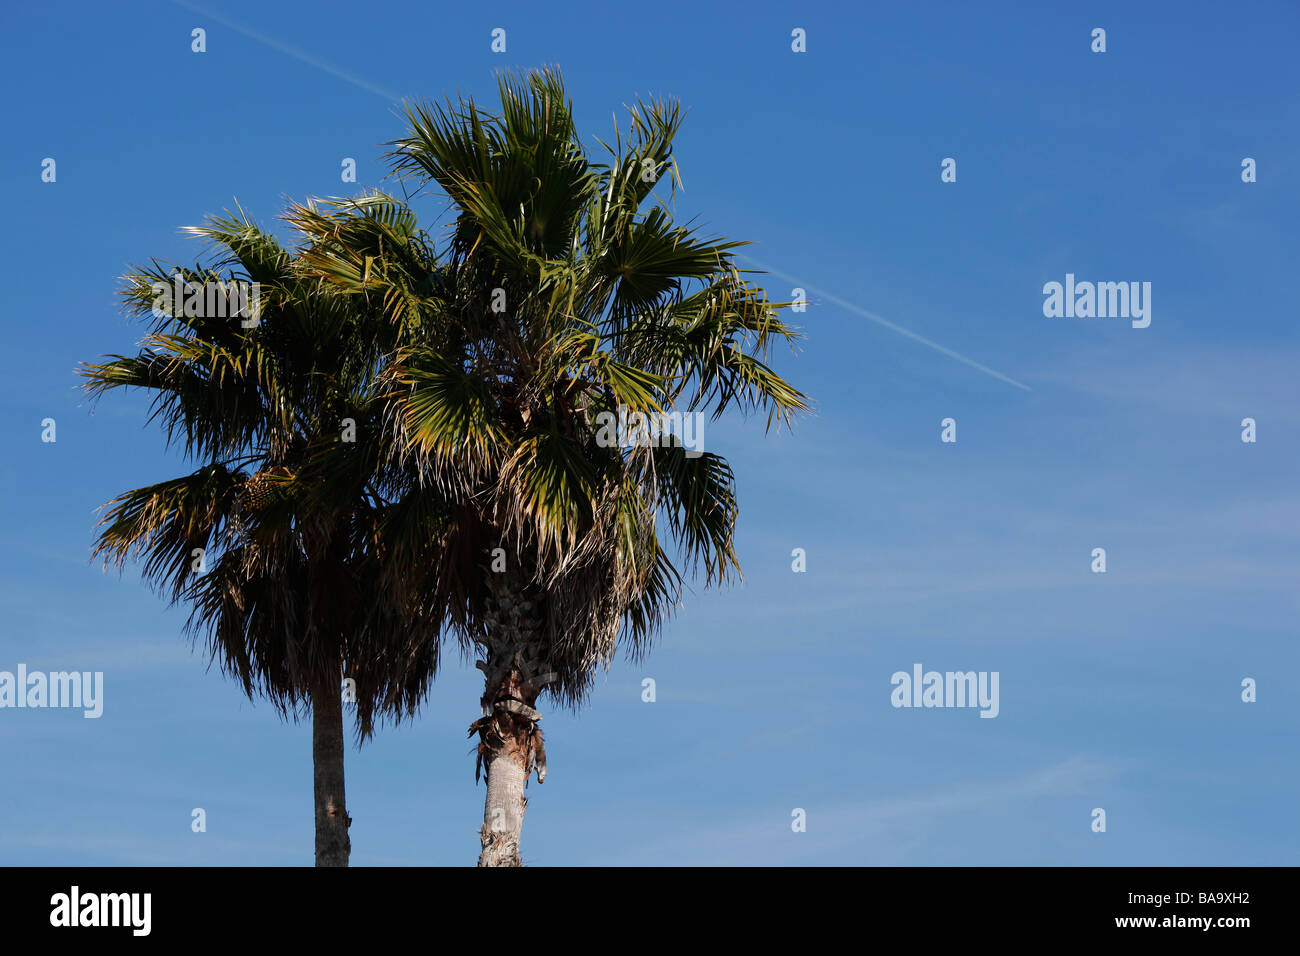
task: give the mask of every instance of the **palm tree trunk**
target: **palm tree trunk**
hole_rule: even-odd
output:
[[[520,851],[522,824],[528,801],[524,793],[531,772],[535,769],[540,784],[546,777],[545,753],[540,728],[541,715],[534,707],[541,688],[556,676],[547,672],[539,641],[541,622],[536,602],[524,599],[524,589],[494,579],[488,587],[492,595],[488,616],[488,632],[482,642],[485,659],[476,665],[485,673],[485,692],[481,702],[484,714],[469,730],[479,735],[478,761],[486,776],[487,785],[479,867],[522,866]]]
[[[524,791],[529,776],[525,765],[526,755],[508,735],[503,746],[490,749],[483,759],[486,774],[487,790],[481,839],[482,847],[478,863],[479,867],[522,867],[520,853],[521,833],[527,801]]]
[[[344,762],[344,746],[341,691],[337,685],[321,684],[312,694],[315,819],[315,866],[320,867],[348,867],[351,844],[348,829],[352,821],[346,812]]]

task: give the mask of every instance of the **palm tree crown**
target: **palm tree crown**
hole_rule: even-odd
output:
[[[122,494],[107,505],[94,552],[119,566],[137,556],[147,579],[191,610],[187,628],[249,696],[266,696],[283,715],[313,712],[317,781],[317,860],[323,865],[344,865],[349,845],[343,801],[341,677],[350,678],[359,734],[366,737],[382,712],[399,719],[413,710],[437,668],[437,646],[403,577],[390,578],[380,552],[380,529],[392,510],[400,473],[387,477],[381,377],[383,359],[403,344],[404,328],[331,292],[291,254],[241,213],[189,230],[217,247],[219,259],[213,266],[169,270],[156,261],[125,276],[123,295],[129,312],[152,319],[138,353],[83,366],[87,390],[94,396],[121,387],[146,389],[153,395],[152,417],[198,467],[192,473]],[[259,315],[235,315],[238,283],[257,284]],[[183,294],[186,281],[199,291],[218,289],[219,307]],[[353,203],[361,217],[386,215],[381,204]]]
[[[682,116],[676,104],[633,105],[627,142],[619,135],[606,163],[593,162],[581,148],[560,76],[548,71],[500,79],[501,111],[491,114],[472,102],[408,106],[409,134],[393,143],[393,167],[400,176],[441,186],[457,217],[440,257],[398,236],[356,245],[356,210],[299,208],[291,220],[315,241],[305,260],[312,271],[344,294],[380,303],[395,321],[419,321],[421,334],[385,367],[395,441],[446,510],[431,587],[456,609],[447,613],[472,630],[489,595],[491,549],[502,546],[545,593],[549,659],[558,672],[554,692],[575,703],[588,688],[594,663],[607,659],[621,633],[639,653],[676,603],[683,575],[669,550],[716,582],[739,570],[732,540],[737,511],[732,470],[717,453],[690,454],[680,443],[620,445],[601,440],[601,413],[703,412],[715,419],[730,408],[766,411],[770,426],[807,407],[806,398],[766,365],[773,343],[799,337],[762,291],[746,280],[731,252],[742,243],[708,238],[673,222],[665,200],[650,202],[656,185],[675,178],[672,144]]]
[[[670,208],[676,176],[672,145],[682,117],[675,103],[635,103],[626,139],[618,132],[602,163],[589,158],[578,137],[560,76],[550,71],[500,79],[500,111],[488,112],[470,100],[407,107],[408,134],[390,145],[394,171],[401,179],[440,186],[456,218],[437,251],[414,229],[393,230],[346,203],[298,206],[290,221],[312,240],[305,267],[343,296],[381,310],[394,325],[419,329],[380,372],[389,398],[386,419],[405,486],[401,512],[386,527],[386,553],[395,566],[419,577],[425,612],[478,656],[485,675],[484,715],[471,729],[489,766],[489,813],[485,815],[484,854],[505,839],[504,861],[517,861],[517,836],[491,837],[492,762],[503,755],[546,774],[535,699],[544,689],[564,704],[577,705],[621,642],[634,657],[643,653],[679,600],[684,572],[703,568],[706,585],[722,581],[740,571],[732,539],[738,512],[733,471],[720,455],[686,449],[680,441],[610,441],[610,419],[675,412],[718,417],[729,409],[767,412],[769,428],[808,408],[807,399],[766,364],[773,345],[799,336],[777,313],[789,303],[773,302],[738,269],[732,251],[742,243],[707,237],[673,222]],[[405,206],[376,195],[395,219],[406,222]]]

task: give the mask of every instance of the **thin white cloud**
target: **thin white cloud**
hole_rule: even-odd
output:
[[[1128,407],[1158,407],[1181,415],[1224,420],[1229,429],[1245,417],[1269,414],[1294,419],[1300,416],[1294,371],[1300,360],[1300,350],[1293,346],[1245,347],[1222,343],[1211,346],[1162,345],[1157,349],[1118,349],[1114,347],[1075,347],[1038,373],[1038,380]]]
[[[978,781],[957,780],[927,792],[827,807],[807,803],[808,829],[806,833],[792,834],[788,816],[751,816],[730,826],[713,824],[684,835],[677,841],[657,841],[653,847],[636,847],[632,856],[643,865],[649,860],[680,865],[744,865],[759,862],[770,865],[843,858],[845,851],[861,849],[870,855],[862,863],[894,862],[908,864],[911,847],[900,844],[900,831],[918,828],[933,834],[938,818],[998,810],[1004,813],[1023,812],[1041,801],[1084,794],[1117,773],[1115,767],[1077,754],[1057,763],[1004,780]]]

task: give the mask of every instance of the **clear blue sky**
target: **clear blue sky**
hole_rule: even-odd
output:
[[[581,715],[547,712],[549,780],[531,787],[523,855],[530,864],[1285,864],[1297,862],[1300,517],[1297,305],[1300,15],[1292,3],[574,4],[570,16],[531,4],[166,2],[10,6],[3,15],[4,139],[0,169],[12,205],[1,244],[6,371],[0,390],[0,669],[103,670],[104,717],[86,721],[78,711],[0,710],[0,864],[311,864],[310,732],[245,699],[179,636],[184,615],[144,588],[135,569],[106,575],[87,561],[96,508],[117,493],[185,470],[145,420],[144,396],[109,395],[91,415],[77,390],[76,363],[133,348],[142,331],[116,311],[116,276],[149,256],[194,261],[199,246],[177,231],[235,202],[270,225],[287,198],[347,194],[383,179],[382,143],[401,133],[395,98],[493,93],[492,70],[559,64],[587,136],[603,136],[634,94],[672,94],[691,109],[676,151],[686,186],[677,210],[721,234],[751,240],[774,296],[809,289],[805,348],[778,367],[817,399],[818,415],[767,439],[760,421],[711,425],[706,446],[730,457],[739,477],[742,587],[692,595],[644,666],[617,661]],[[347,755],[354,864],[473,864],[483,803],[465,730],[478,714],[479,672],[453,662],[418,719]],[[1000,672],[1000,714],[890,707],[890,676],[919,662],[928,669]],[[1152,282],[1152,322],[1044,317],[1042,285],[1070,273],[1083,280]],[[1027,387],[1022,389],[867,318],[880,317]],[[359,183],[340,183],[342,158],[357,159]],[[1108,573],[1090,572],[1092,548],[1107,548]],[[942,158],[957,159],[957,183],[940,183]],[[507,53],[489,51],[492,28],[507,29]],[[944,417],[957,420],[957,444],[939,442]],[[207,29],[207,53],[190,52],[192,28]],[[1107,29],[1107,53],[1090,52],[1092,28]],[[1242,678],[1258,680],[1258,702],[1240,701]],[[193,807],[207,810],[207,833],[190,832]],[[807,53],[790,51],[792,28],[807,30]],[[1090,831],[1092,808],[1107,810],[1107,833]],[[1257,160],[1258,182],[1241,182],[1242,158]],[[43,418],[57,419],[57,443],[41,443]],[[1241,442],[1242,418],[1257,420],[1258,442]],[[791,572],[791,549],[806,549],[807,573]],[[807,811],[807,833],[791,832],[792,809]],[[57,160],[57,182],[41,182],[43,158]],[[640,700],[645,676],[657,680],[657,702]]]

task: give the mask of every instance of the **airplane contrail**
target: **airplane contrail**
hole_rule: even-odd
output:
[[[812,292],[819,298],[832,302],[853,313],[859,315],[922,344],[960,362],[1025,391],[1033,391],[1030,387],[956,352],[823,290],[819,290],[797,278],[760,262],[749,255],[737,254],[765,271],[795,283]],[[346,72],[327,62],[205,9],[187,0],[170,0],[173,4],[211,19],[254,40],[347,82],[359,88],[393,102],[400,100],[400,96]]]
[[[824,299],[900,334],[923,344],[947,356],[1009,384],[1026,391],[1033,391],[1030,387],[941,345],[887,320],[882,317],[823,290],[817,289],[802,280],[762,263],[750,256],[736,253],[737,257],[745,259],[767,272],[794,283],[812,293],[818,298]]]
[[[185,0],[170,0],[174,4],[204,16],[276,50],[343,80],[359,88],[394,102],[400,101],[400,96],[370,83],[300,50],[251,29]]]

